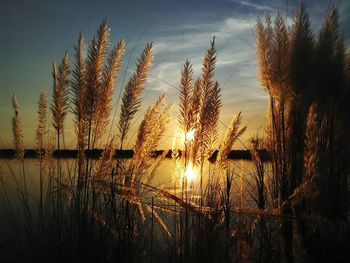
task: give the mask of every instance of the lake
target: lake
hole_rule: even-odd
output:
[[[229,170],[233,173],[231,194],[232,198],[237,199],[243,191],[243,205],[251,207],[255,205],[251,203],[252,200],[247,192],[252,191],[254,187],[254,177],[255,169],[253,163],[248,160],[229,160]],[[162,160],[157,170],[153,179],[150,184],[155,187],[158,187],[162,189],[173,189],[174,185],[174,181],[179,180],[176,184],[181,185],[181,176],[185,173],[184,168],[176,164],[174,160],[166,158],[167,159]],[[14,198],[16,183],[14,179],[14,174],[18,175],[22,173],[22,165],[15,159],[0,159],[0,167],[2,182],[2,187],[6,186],[7,192],[11,200]],[[26,177],[28,193],[33,203],[38,202],[40,182],[39,163],[37,159],[24,159],[24,168]],[[62,174],[66,176],[74,173],[75,165],[75,159],[61,159],[60,164],[62,168]],[[190,178],[189,186],[194,193],[199,190],[199,185],[200,177],[198,169],[190,174],[195,178]],[[215,164],[207,162],[203,170],[203,186],[206,185],[210,172],[212,175]],[[1,196],[0,207],[4,208],[4,194],[1,190]],[[270,168],[269,166],[266,162],[266,166],[267,172]]]
[[[23,174],[22,164],[15,159],[0,159],[1,178],[0,199],[0,243],[11,248],[15,249],[15,242],[25,242],[16,238],[20,233],[24,234],[24,226],[21,226],[23,215],[23,208],[18,198],[18,192],[15,187],[20,184],[19,175]],[[181,197],[181,177],[185,174],[188,178],[188,196],[190,201],[195,204],[199,204],[200,183],[200,178],[198,169],[189,170],[185,171],[181,164],[176,164],[176,161],[172,159],[164,159],[161,162],[150,185]],[[254,191],[255,187],[254,175],[255,171],[253,163],[247,160],[231,160],[229,163],[229,169],[232,174],[232,186],[230,192],[230,196],[231,204],[233,209],[256,209],[256,205],[251,195]],[[24,171],[26,178],[26,182],[32,216],[32,219],[38,218],[39,214],[40,172],[38,159],[28,159],[24,159]],[[76,163],[75,159],[56,159],[54,163],[59,161],[63,176],[68,180],[74,172]],[[154,196],[154,204],[161,206],[173,205],[173,202],[151,193],[146,191],[141,197],[142,203],[150,205],[152,201],[151,196]],[[217,174],[215,171],[216,167],[215,163],[206,162],[203,168],[203,192],[205,193],[208,180],[210,175]],[[157,210],[160,216],[168,226],[171,233],[174,233],[176,218],[167,212]],[[160,243],[165,245],[167,241],[160,228],[157,225],[154,230],[155,237]],[[145,213],[149,229],[150,215]],[[225,180],[225,174],[220,174],[221,179]],[[268,163],[266,163],[266,170],[270,169]]]

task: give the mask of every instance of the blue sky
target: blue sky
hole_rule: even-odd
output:
[[[155,58],[151,75],[146,84],[145,99],[142,107],[145,108],[161,94],[166,92],[169,102],[175,102],[173,119],[164,142],[171,141],[170,137],[176,126],[177,110],[177,92],[175,88],[179,85],[181,65],[188,58],[194,65],[195,73],[199,73],[202,56],[215,34],[218,52],[216,78],[221,83],[223,106],[221,117],[222,123],[228,123],[233,114],[242,111],[244,123],[248,125],[248,131],[243,141],[247,139],[259,129],[263,133],[265,112],[267,101],[266,93],[260,88],[256,75],[256,61],[254,37],[252,29],[257,17],[262,17],[268,12],[275,14],[278,10],[282,11],[290,25],[294,7],[298,5],[300,1],[282,0],[245,1],[235,0],[167,1],[163,0],[137,1],[29,1],[3,0],[0,4],[0,136],[0,147],[11,147],[11,120],[12,116],[11,97],[15,92],[21,106],[26,147],[32,147],[36,122],[36,105],[40,91],[45,90],[50,93],[52,85],[51,70],[53,61],[60,61],[67,49],[73,63],[73,47],[80,31],[89,42],[105,16],[111,29],[111,45],[116,45],[121,38],[126,40],[127,51],[124,61],[124,68],[119,72],[115,94],[115,99],[120,91],[121,79],[130,55],[131,61],[125,76],[128,78],[135,66],[135,60],[146,43],[152,41],[155,45]],[[313,31],[317,32],[320,26],[327,7],[331,1],[305,1],[310,17]],[[332,1],[340,5],[340,19],[346,42],[350,43],[350,1]],[[68,118],[65,133],[67,138],[72,138],[72,121]],[[67,146],[74,147],[73,140],[68,139]]]

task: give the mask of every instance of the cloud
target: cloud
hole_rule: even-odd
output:
[[[166,52],[170,53],[179,51],[189,53],[190,50],[195,50],[200,51],[200,48],[206,48],[214,36],[223,43],[226,40],[236,37],[240,38],[242,40],[245,35],[251,33],[252,28],[255,17],[244,16],[244,18],[236,17],[230,17],[220,21],[216,21],[208,23],[188,24],[180,25],[177,30],[172,32],[173,35],[161,37],[157,36],[155,39],[155,51],[158,53]]]
[[[190,26],[186,24],[183,26],[180,25],[178,30],[170,36],[162,37],[158,37],[154,38],[156,59],[158,64],[153,66],[152,75],[148,82],[152,90],[167,91],[175,94],[176,90],[171,85],[178,87],[180,79],[180,72],[183,63],[186,59],[190,59],[195,73],[195,77],[199,76],[204,53],[209,47],[211,41],[214,35],[216,39],[217,55],[216,74],[217,78],[222,84],[234,77],[235,78],[245,70],[250,71],[243,73],[256,77],[255,60],[255,49],[254,38],[252,32],[252,19],[247,16],[243,17],[229,17],[206,25],[202,23],[200,28],[208,28],[208,31],[199,30],[194,24],[192,25],[193,31],[189,30]]]
[[[229,18],[225,20],[223,24],[225,30],[226,27],[228,31],[229,30],[232,30],[233,32],[238,31],[243,31],[251,29],[250,20],[245,19]]]
[[[274,9],[270,6],[259,4],[254,3],[247,1],[238,1],[232,0],[232,2],[236,3],[242,6],[253,8],[257,10],[259,10],[270,11]]]
[[[158,91],[162,93],[167,93],[171,91],[172,89],[176,91],[176,84],[174,84],[174,81],[180,78],[180,71],[176,69],[178,69],[178,64],[174,62],[162,62],[160,63],[154,67],[147,80],[147,85],[149,89],[154,91]]]

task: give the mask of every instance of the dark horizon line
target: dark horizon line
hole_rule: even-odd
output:
[[[53,150],[53,158],[78,158],[78,150],[74,149],[62,149],[60,150]],[[251,155],[249,150],[231,150],[228,155],[228,159],[234,160],[232,159],[239,160],[241,159],[246,160],[251,160]],[[124,150],[116,149],[113,158],[123,158],[127,159],[132,158],[134,153],[132,149],[128,149]],[[16,158],[16,150],[9,148],[7,149],[0,149],[0,159],[12,159]],[[93,159],[98,159],[101,155],[104,149],[93,149],[84,151],[85,157]],[[165,152],[163,151],[167,151],[165,158],[172,158],[172,150],[170,149],[168,150],[156,150],[152,152],[151,157],[155,158],[159,156]],[[29,159],[38,157],[38,152],[34,149],[26,149],[25,152],[24,157]],[[267,150],[259,150],[260,157],[264,162],[270,159]],[[215,161],[219,150],[215,150],[209,159],[211,161]],[[182,156],[182,151],[178,149],[179,156]],[[43,149],[43,153],[45,152]]]

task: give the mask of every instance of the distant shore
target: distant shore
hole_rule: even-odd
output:
[[[77,158],[78,154],[78,151],[74,149],[65,149],[63,150],[55,150],[53,153],[53,157],[58,158]],[[251,158],[250,152],[247,150],[233,150],[228,154],[228,159],[232,159],[239,160],[241,159],[246,160],[250,160]],[[16,158],[16,153],[14,149],[0,149],[0,159],[11,159]],[[133,150],[116,150],[113,158],[132,158],[134,153]],[[89,158],[96,159],[100,157],[104,149],[93,149],[91,150],[85,150],[85,156]],[[26,149],[24,157],[29,159],[38,157],[37,151],[33,149]],[[260,153],[261,158],[265,161],[269,160],[268,154],[266,150],[261,150]],[[157,157],[161,155],[166,150],[157,150],[152,153],[152,157]],[[218,151],[216,150],[209,159],[212,161],[215,161],[217,156]],[[167,150],[166,158],[171,158],[172,154],[172,150]],[[179,155],[181,155],[181,151],[179,151]]]

